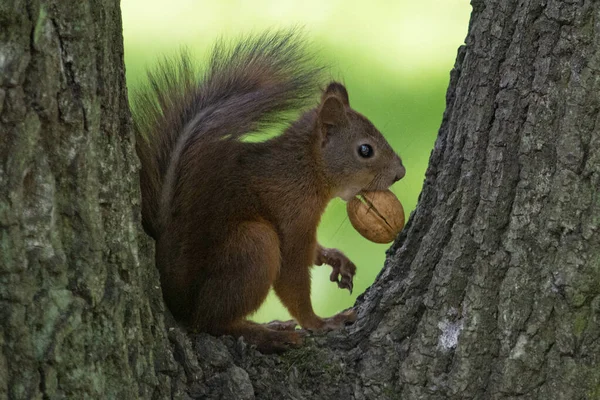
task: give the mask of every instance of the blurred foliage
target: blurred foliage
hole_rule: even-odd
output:
[[[458,46],[462,44],[467,30],[470,7],[466,0],[374,0],[367,2],[344,0],[264,0],[254,1],[212,0],[172,0],[168,2],[145,0],[122,0],[127,78],[130,91],[146,76],[144,72],[159,56],[172,54],[183,46],[188,47],[201,60],[217,37],[231,38],[246,32],[298,25],[303,26],[323,62],[331,66],[329,73],[334,78],[343,80],[349,89],[351,106],[371,119],[402,157],[407,170],[407,176],[392,188],[404,206],[407,215],[414,209],[422,184],[429,157],[445,107],[445,91]],[[319,315],[328,316],[353,304],[357,296],[371,284],[382,267],[388,245],[370,243],[353,230],[346,215],[344,202],[334,198],[324,215],[318,233],[320,242],[325,246],[340,248],[359,268],[354,283],[354,293],[350,295],[329,281],[330,267],[314,267],[312,297],[315,310]],[[289,319],[289,315],[273,294],[254,316],[254,320]]]

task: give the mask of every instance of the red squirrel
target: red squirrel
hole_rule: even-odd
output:
[[[337,81],[326,84],[316,107],[313,102],[319,90],[323,68],[315,68],[302,36],[292,30],[246,37],[230,48],[221,41],[216,45],[206,69],[198,73],[187,55],[165,61],[148,73],[149,83],[134,95],[133,108],[137,152],[141,161],[142,219],[145,231],[156,240],[156,263],[159,270],[164,299],[175,318],[191,331],[222,335],[242,336],[262,352],[277,352],[302,343],[302,332],[295,329],[295,322],[258,324],[245,319],[263,303],[271,287],[298,324],[308,331],[324,331],[338,328],[356,319],[353,309],[328,318],[320,318],[313,310],[310,297],[311,284],[310,271],[313,264],[330,264],[334,269],[330,278],[341,287],[351,289],[355,266],[341,251],[321,247],[316,240],[317,227],[328,202],[336,196],[348,201],[361,191],[386,189],[404,176],[405,170],[401,160],[381,134],[367,118],[351,108],[346,87]],[[279,135],[261,142],[243,140],[248,134],[288,121],[289,113],[304,110],[303,114]]]

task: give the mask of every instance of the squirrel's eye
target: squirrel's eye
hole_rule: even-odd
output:
[[[363,144],[359,146],[358,151],[359,155],[364,158],[369,158],[373,156],[373,149],[370,145],[366,144]]]

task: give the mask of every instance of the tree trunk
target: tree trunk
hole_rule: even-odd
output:
[[[157,273],[151,266],[151,248],[145,237],[140,234],[138,164],[134,154],[124,75],[120,11],[118,1],[37,1],[3,0],[0,6],[0,267],[0,399],[109,398],[121,399],[148,398],[168,382],[159,372],[174,367],[165,332]]]
[[[139,229],[139,194],[123,74],[120,16],[117,1],[41,3],[34,0],[0,5],[1,40],[0,57],[0,224],[1,242],[0,287],[1,348],[0,359],[0,398],[68,398],[373,399],[470,399],[600,399],[600,46],[600,3],[591,1],[529,0],[475,1],[466,45],[460,48],[447,95],[447,106],[417,209],[390,251],[383,271],[358,302],[359,320],[345,331],[309,338],[305,346],[278,356],[263,356],[240,340],[199,335],[188,337],[165,315],[151,258],[152,248]]]

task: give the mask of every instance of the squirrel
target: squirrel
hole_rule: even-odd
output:
[[[301,345],[306,331],[326,331],[339,328],[356,320],[355,312],[351,309],[328,318],[318,317],[312,309],[310,271],[313,265],[329,264],[334,268],[330,279],[351,291],[356,267],[341,251],[320,246],[316,238],[317,227],[328,202],[336,196],[348,201],[361,191],[384,190],[404,176],[405,169],[400,158],[371,122],[350,107],[348,93],[344,85],[334,81],[322,87],[322,68],[315,67],[302,35],[293,30],[272,32],[243,38],[232,47],[218,41],[204,72],[198,72],[186,52],[175,58],[163,60],[155,69],[148,72],[148,83],[134,95],[132,104],[137,153],[141,163],[142,221],[144,229],[156,242],[155,255],[165,303],[175,318],[190,331],[221,335],[242,336],[262,352],[278,352]],[[295,321],[258,324],[245,319],[262,305],[272,287]],[[265,141],[244,140],[248,135],[283,123],[288,124],[284,132]],[[301,114],[295,122],[289,123],[290,113]],[[321,87],[321,100],[315,105]],[[296,321],[304,330],[296,330]]]

